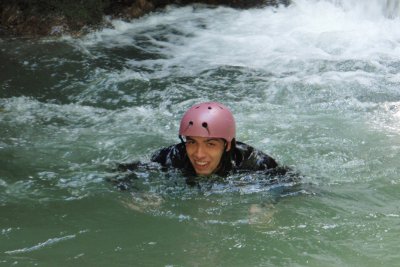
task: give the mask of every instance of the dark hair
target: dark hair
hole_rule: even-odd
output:
[[[236,141],[234,137],[231,142],[231,146],[229,151],[224,150],[223,154],[221,158],[219,166],[216,172],[215,173],[220,176],[227,176],[233,168],[236,145]],[[224,139],[225,145],[226,146],[227,145],[227,141],[225,140]]]

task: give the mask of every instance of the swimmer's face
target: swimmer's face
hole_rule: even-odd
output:
[[[210,175],[215,172],[218,168],[224,151],[229,151],[231,147],[231,143],[227,141],[226,146],[224,140],[220,138],[196,137],[190,136],[192,137],[186,137],[186,151],[191,163],[197,175]]]

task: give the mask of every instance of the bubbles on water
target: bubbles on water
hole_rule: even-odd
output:
[[[21,199],[35,199],[39,201],[63,198],[68,199],[78,199],[86,197],[97,190],[105,190],[104,179],[107,173],[100,170],[108,170],[120,159],[136,156],[143,159],[144,150],[151,141],[148,136],[165,133],[165,129],[155,129],[142,122],[156,120],[150,108],[142,107],[112,111],[75,104],[63,105],[48,103],[43,103],[30,98],[21,97],[0,100],[4,110],[1,114],[1,123],[8,131],[2,133],[2,140],[5,145],[0,151],[1,162],[5,164],[0,175],[3,182],[0,187],[3,194],[2,201],[6,202]],[[164,116],[172,115],[160,110],[158,112]],[[135,144],[134,140],[141,140],[145,140],[140,144]]]
[[[399,146],[398,139],[400,132],[400,113],[399,109],[400,105],[400,102],[395,99],[392,101],[386,101],[379,105],[378,111],[374,115],[373,119],[370,123],[371,127],[377,131],[383,133],[386,137],[386,139],[391,139],[391,149],[389,150],[395,149]]]
[[[0,86],[4,97],[0,99],[0,207],[9,207],[8,212],[38,210],[36,205],[44,208],[46,216],[53,208],[64,214],[53,222],[63,234],[38,239],[29,245],[6,249],[11,253],[17,254],[46,248],[63,240],[68,222],[98,229],[99,221],[92,221],[91,214],[99,215],[102,230],[118,216],[126,222],[151,222],[150,229],[166,223],[179,233],[189,231],[197,238],[185,244],[185,255],[195,259],[201,254],[219,257],[219,251],[227,250],[234,266],[242,255],[256,255],[257,260],[246,259],[242,265],[332,265],[354,261],[359,256],[382,255],[384,245],[395,256],[398,243],[395,232],[399,216],[397,204],[399,180],[398,153],[400,146],[399,42],[398,17],[388,19],[380,8],[386,1],[295,1],[288,8],[243,10],[197,7],[171,8],[130,22],[113,21],[115,29],[102,30],[80,39],[57,40],[19,45],[16,49],[7,48],[5,61],[15,73]],[[291,166],[304,175],[301,185],[286,183],[272,185],[256,175],[238,175],[223,181],[201,182],[199,187],[188,187],[182,175],[155,170],[136,173],[133,191],[119,192],[105,180],[121,174],[113,171],[116,162],[147,161],[154,150],[178,142],[177,131],[182,113],[195,102],[217,99],[233,109],[238,127],[238,138],[268,153],[282,164]],[[7,226],[0,233],[3,238],[25,234]],[[155,233],[144,245],[156,249],[162,244]],[[110,252],[123,252],[128,245],[115,245]],[[347,247],[348,262],[336,253]],[[93,205],[98,207],[99,213],[86,213]],[[319,256],[321,250],[330,254],[323,259]],[[198,252],[199,244],[206,244],[203,251]],[[24,212],[26,218],[39,218]],[[76,258],[83,258],[81,252],[75,252]],[[315,194],[316,188],[323,193]]]
[[[392,18],[396,18],[400,17],[400,2],[397,0],[386,0],[386,4],[385,13],[388,17]]]
[[[157,70],[154,75],[166,77],[172,73],[187,76],[191,76],[206,70],[223,66],[237,66],[258,69],[270,69],[276,73],[287,73],[291,60],[297,65],[302,61],[316,58],[321,59],[335,59],[339,56],[345,58],[364,57],[369,60],[373,54],[391,53],[399,39],[396,23],[386,20],[377,21],[373,18],[368,18],[361,21],[348,11],[357,10],[357,5],[362,5],[366,8],[372,5],[371,10],[376,10],[373,4],[360,1],[346,2],[349,8],[344,7],[345,2],[333,4],[328,1],[295,1],[289,8],[272,9],[268,8],[245,11],[239,11],[227,8],[205,9],[175,8],[137,20],[131,23],[115,21],[113,30],[106,30],[95,33],[84,40],[85,44],[90,46],[137,47],[143,50],[153,49],[159,55],[154,58],[141,59],[135,58],[129,60],[130,66],[150,70]],[[142,42],[140,38],[147,38],[148,42]]]
[[[53,245],[57,243],[72,239],[76,238],[76,237],[75,233],[74,235],[68,235],[60,237],[51,238],[47,240],[44,242],[42,242],[30,247],[27,247],[10,251],[5,251],[4,253],[11,255],[29,253],[29,252],[39,250],[45,247]]]
[[[41,182],[2,180],[7,183],[0,184],[21,196],[56,186],[59,195],[73,198],[86,197],[84,190],[90,188],[95,191],[106,174],[96,171],[110,167],[113,161],[137,159],[148,160],[148,155],[158,148],[177,141],[176,135],[181,114],[196,101],[217,100],[223,102],[234,111],[238,124],[238,137],[273,155],[282,163],[292,165],[317,181],[332,183],[371,179],[371,171],[378,176],[384,165],[375,158],[389,155],[392,163],[396,157],[395,140],[400,128],[397,111],[399,77],[400,35],[397,18],[387,19],[382,11],[384,5],[375,1],[312,1],[298,0],[288,7],[256,9],[240,11],[224,7],[210,9],[203,7],[168,8],[165,12],[155,13],[132,22],[112,21],[114,28],[98,31],[80,39],[67,39],[61,42],[48,42],[45,47],[51,48],[50,55],[40,56],[41,49],[35,49],[35,56],[26,57],[27,51],[21,46],[14,56],[19,55],[22,68],[35,74],[38,69],[45,67],[45,72],[50,69],[54,79],[63,78],[49,89],[54,92],[46,97],[15,97],[0,100],[0,125],[8,130],[1,135],[0,150],[3,155],[11,151],[16,157],[29,156],[29,160],[20,160]],[[229,194],[247,197],[253,194],[269,194],[277,188],[264,189],[260,183],[237,184],[233,181],[234,186],[214,183],[204,194],[210,197]],[[179,195],[173,186],[153,184],[152,191],[161,191]],[[386,1],[389,13],[397,7],[394,1]],[[180,198],[189,197],[192,192],[181,192]],[[60,56],[60,46],[67,56]],[[396,136],[385,142],[388,134]],[[21,171],[18,179],[27,176]]]
[[[146,169],[125,173],[120,173],[114,177],[110,177],[111,182],[123,191],[122,205],[128,209],[157,216],[166,217],[179,221],[186,221],[208,225],[230,225],[235,226],[253,224],[267,224],[272,215],[273,205],[279,199],[308,194],[312,194],[300,183],[277,181],[266,175],[260,174],[239,174],[225,178],[217,177],[211,177],[207,179],[198,178],[196,184],[187,184],[186,179],[180,172],[162,172],[154,165],[154,169]]]
[[[371,0],[367,2],[360,0],[326,0],[329,2],[333,3],[338,6],[345,9],[347,11],[351,11],[356,13],[364,17],[364,16],[371,17],[371,16],[375,17],[379,17],[384,16],[390,18],[397,18],[400,13],[400,2],[397,0]]]

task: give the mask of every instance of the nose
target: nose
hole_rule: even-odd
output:
[[[197,145],[195,151],[194,156],[199,159],[201,159],[201,158],[205,157],[205,148],[201,145]]]

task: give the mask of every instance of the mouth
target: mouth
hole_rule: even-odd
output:
[[[202,161],[196,161],[194,162],[196,167],[200,168],[204,168],[208,166],[208,162]]]
[[[210,173],[210,162],[206,161],[193,161],[193,166],[197,174],[201,174],[206,175]]]
[[[191,162],[196,174],[201,175],[208,175],[212,173],[212,162],[208,160],[204,159],[192,159]]]

